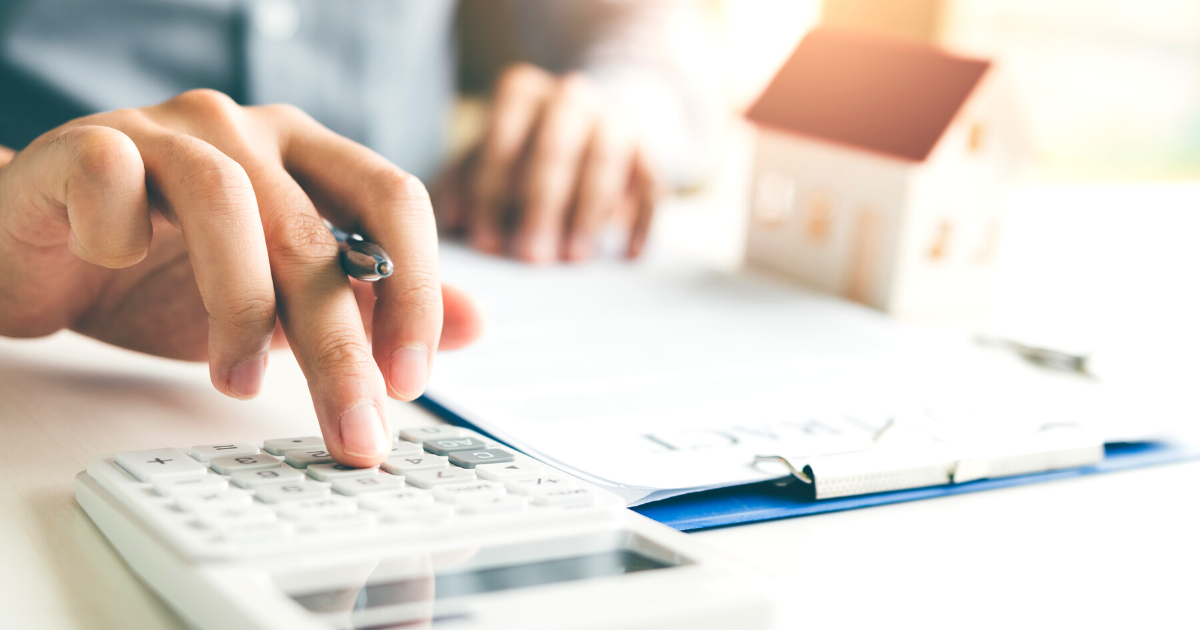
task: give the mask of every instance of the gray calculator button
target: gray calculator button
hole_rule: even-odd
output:
[[[484,479],[496,481],[507,481],[512,479],[534,477],[540,476],[543,471],[543,467],[527,462],[509,462],[507,463],[480,463],[474,467],[479,477]]]
[[[224,491],[190,494],[181,496],[176,499],[176,505],[181,509],[191,512],[201,512],[244,507],[251,505],[253,498],[249,492],[237,489],[231,489]]]
[[[333,490],[343,495],[356,496],[387,491],[403,489],[405,485],[402,477],[385,474],[375,474],[370,476],[337,479],[332,482]]]
[[[490,499],[504,496],[506,492],[503,485],[495,482],[483,481],[477,481],[472,483],[452,484],[435,486],[432,491],[435,498],[444,502],[457,503]]]
[[[547,488],[543,487],[532,491],[528,495],[532,502],[539,505],[589,505],[595,502],[597,496],[594,490],[582,487],[568,488]]]
[[[245,488],[257,488],[265,484],[288,483],[298,482],[304,479],[304,472],[288,467],[282,466],[263,470],[245,470],[237,471],[231,474],[231,481],[238,486]]]
[[[146,482],[162,479],[189,477],[201,477],[207,474],[207,468],[178,449],[169,448],[120,453],[116,457],[116,463],[122,468],[141,481]]]
[[[447,425],[437,425],[433,426],[415,427],[399,431],[399,438],[406,441],[419,444],[427,440],[443,438],[455,438],[464,436],[466,432],[464,429]]]
[[[417,470],[424,470],[449,467],[448,458],[424,453],[414,455],[407,455],[389,458],[380,466],[384,471],[395,475],[404,475]]]
[[[476,451],[454,451],[449,454],[449,461],[454,465],[466,468],[474,468],[480,464],[512,462],[515,458],[513,453],[502,449],[485,449]]]
[[[405,474],[406,481],[415,486],[423,488],[429,488],[439,485],[474,481],[475,475],[473,470],[454,467],[413,471]]]
[[[375,467],[363,468],[357,468],[334,463],[327,463],[325,464],[315,464],[308,466],[307,471],[308,476],[320,481],[332,481],[338,479],[376,475],[379,469]]]
[[[401,440],[398,438],[394,440],[392,450],[389,457],[393,457],[401,455],[416,454],[424,453],[424,451],[420,444]]]
[[[322,446],[318,448],[306,450],[296,450],[288,451],[285,456],[285,462],[290,465],[297,468],[305,468],[310,465],[317,464],[331,463],[335,461],[330,453]]]
[[[289,481],[282,483],[273,483],[257,486],[256,491],[258,499],[266,503],[278,503],[290,501],[325,498],[329,496],[331,490],[325,485],[304,481]]]
[[[506,495],[480,500],[461,502],[456,505],[458,512],[466,514],[483,514],[524,510],[527,505],[527,499],[521,496],[513,495]]]
[[[237,471],[259,470],[277,467],[281,464],[279,459],[266,454],[259,454],[224,457],[218,457],[211,460],[210,464],[214,472],[227,475]]]
[[[425,450],[436,455],[446,455],[450,452],[468,450],[484,450],[488,447],[486,443],[476,438],[470,437],[465,437],[461,438],[445,438],[425,441],[423,444]]]
[[[227,480],[217,474],[208,474],[203,476],[161,479],[155,480],[154,485],[156,491],[162,496],[179,496],[187,494],[219,492],[227,489],[229,484]]]
[[[217,457],[223,457],[239,455],[251,455],[259,453],[259,449],[252,444],[231,442],[233,443],[202,445],[193,446],[189,451],[189,455],[199,461],[206,463]]]
[[[274,455],[282,455],[294,450],[306,450],[323,449],[325,445],[323,439],[319,437],[301,437],[297,438],[284,438],[264,440],[264,450]]]

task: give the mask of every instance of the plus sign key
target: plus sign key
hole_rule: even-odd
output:
[[[168,448],[119,453],[116,457],[116,463],[139,480],[144,482],[192,477],[201,477],[207,474],[207,467],[193,459],[180,450]]]

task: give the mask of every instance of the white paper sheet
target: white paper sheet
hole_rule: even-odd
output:
[[[442,276],[476,295],[488,317],[488,330],[476,346],[438,356],[429,393],[434,400],[525,452],[620,493],[633,505],[687,491],[756,481],[779,475],[750,465],[756,453],[817,454],[863,449],[891,417],[913,416],[946,439],[960,433],[1033,431],[1047,422],[1101,423],[1116,415],[1096,384],[1080,377],[1032,369],[1004,352],[971,347],[963,335],[906,327],[873,310],[764,279],[720,273],[691,264],[600,262],[574,266],[533,267],[477,254],[452,245],[442,247]]]

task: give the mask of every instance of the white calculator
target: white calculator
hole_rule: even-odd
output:
[[[770,608],[757,577],[704,549],[688,536],[625,509],[620,498],[462,428],[441,425],[400,430],[389,459],[378,468],[358,469],[335,464],[319,437],[269,439],[260,444],[235,442],[128,452],[95,458],[76,478],[77,501],[136,573],[191,625],[200,629],[379,630],[394,628],[483,629],[755,629],[769,626]]]

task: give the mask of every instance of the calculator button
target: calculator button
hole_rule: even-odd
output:
[[[449,461],[454,465],[466,468],[474,468],[479,464],[511,462],[515,459],[514,454],[506,450],[497,448],[472,451],[456,451],[449,454]]]
[[[294,450],[307,450],[322,449],[325,447],[323,439],[319,437],[301,437],[297,438],[285,438],[264,440],[264,450],[273,455],[283,455]]]
[[[459,503],[456,507],[458,512],[466,514],[482,514],[524,510],[527,505],[527,499],[521,496],[513,495],[507,495],[481,500],[475,500]]]
[[[277,509],[278,513],[287,518],[299,520],[307,520],[324,517],[348,514],[354,514],[358,512],[358,505],[352,500],[341,497],[324,497],[326,498],[291,501],[281,504]]]
[[[375,475],[379,472],[377,467],[361,468],[357,468],[334,463],[328,463],[324,464],[315,464],[308,466],[307,471],[308,476],[320,481],[332,481],[338,479],[345,479],[349,478]]]
[[[299,522],[297,527],[303,532],[313,532],[337,530],[337,531],[369,528],[375,525],[378,517],[372,513],[352,513],[348,514],[332,514],[327,516],[317,517]]]
[[[596,501],[597,496],[594,490],[582,487],[568,488],[551,488],[541,487],[527,494],[534,504],[551,506],[562,505],[590,505]]]
[[[330,453],[322,447],[316,449],[288,451],[285,456],[285,462],[290,465],[296,468],[305,468],[310,465],[317,464],[331,463],[335,461]]]
[[[189,455],[198,461],[207,463],[216,457],[242,455],[251,455],[259,453],[259,449],[252,444],[244,443],[226,443],[222,444],[214,444],[193,446],[189,451]]]
[[[259,454],[213,458],[210,463],[213,471],[218,473],[227,475],[236,471],[259,470],[277,467],[281,464],[280,460],[268,454]]]
[[[468,450],[474,450],[481,451],[487,449],[487,444],[481,440],[471,437],[464,437],[462,438],[445,438],[425,441],[423,444],[425,450],[436,455],[446,455],[450,452]]]
[[[418,454],[425,453],[421,445],[396,438],[393,442],[392,451],[388,458],[403,455]]]
[[[295,529],[293,523],[283,522],[272,522],[268,523],[255,523],[236,526],[224,529],[218,538],[220,542],[239,544],[249,544],[273,542],[289,539],[294,533]]]
[[[282,483],[270,483],[256,487],[256,494],[259,500],[268,503],[281,503],[281,502],[324,498],[329,496],[330,490],[326,485],[304,481],[290,481]]]
[[[362,496],[358,498],[359,505],[365,509],[376,511],[385,511],[390,508],[419,506],[430,505],[434,503],[433,495],[429,492],[412,488],[371,494]]]
[[[168,448],[121,453],[116,456],[117,464],[142,482],[162,479],[190,477],[201,477],[207,474],[207,468],[178,449]]]
[[[505,484],[508,491],[527,495],[548,488],[573,488],[576,484],[570,479],[556,473],[546,473],[536,477],[507,480]]]
[[[521,478],[538,477],[543,472],[543,468],[532,463],[520,462],[511,462],[509,463],[481,463],[474,467],[479,477],[485,479],[495,481],[506,481]]]
[[[462,437],[466,434],[465,430],[460,428],[446,425],[439,425],[435,426],[416,427],[399,431],[399,438],[406,441],[419,444],[427,440],[443,438],[455,438]]]
[[[473,483],[442,485],[433,488],[432,493],[436,499],[452,503],[458,503],[496,498],[506,495],[504,485],[495,482],[483,481],[478,481]]]
[[[234,489],[218,492],[192,494],[181,496],[176,499],[176,505],[181,509],[191,512],[213,511],[244,507],[252,504],[253,498],[251,494],[243,490]]]
[[[442,522],[451,517],[454,509],[448,504],[427,504],[423,505],[407,504],[391,506],[376,511],[381,519],[389,522],[433,524]]]
[[[395,475],[404,475],[419,470],[445,468],[449,466],[448,458],[426,454],[410,455],[389,458],[380,466],[384,471]]]
[[[255,488],[265,484],[298,482],[304,479],[304,472],[288,467],[279,466],[279,467],[263,470],[243,470],[232,473],[231,481],[235,484],[244,488]]]
[[[277,514],[269,508],[259,505],[250,505],[242,507],[233,507],[225,509],[206,511],[199,513],[198,517],[201,523],[209,527],[222,530],[231,529],[252,525],[276,522]]]
[[[475,475],[474,470],[452,467],[445,468],[413,471],[405,474],[406,481],[415,486],[423,488],[430,488],[437,485],[474,481]]]
[[[333,490],[341,494],[352,496],[402,489],[405,485],[402,477],[386,474],[374,474],[376,475],[344,479],[337,479],[332,482]]]
[[[228,481],[218,475],[208,474],[203,476],[182,478],[172,478],[157,480],[154,483],[155,490],[162,496],[177,496],[194,493],[209,493],[222,491],[228,488]]]

